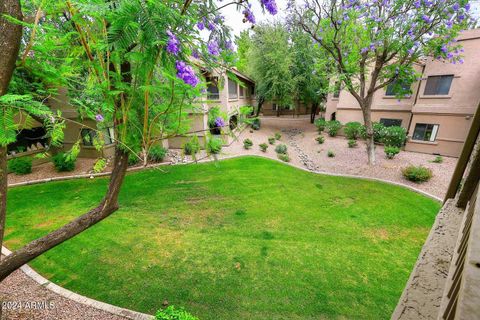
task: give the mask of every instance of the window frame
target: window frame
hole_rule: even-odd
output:
[[[207,100],[216,100],[214,101],[220,100],[220,90],[217,84],[215,83],[218,83],[218,77],[212,77],[214,76],[210,77],[206,77],[207,83]],[[210,88],[214,88],[218,91],[216,93],[210,91]]]
[[[379,121],[379,123],[383,124],[386,127],[397,126],[401,126],[401,125],[403,121],[402,119],[388,118],[380,118]],[[399,120],[399,123],[397,124],[390,124],[388,125],[384,123],[386,122],[398,122]],[[386,120],[388,121],[385,121]]]
[[[412,140],[416,141],[431,142],[435,142],[437,138],[439,129],[439,124],[423,123],[416,123],[415,126],[412,136]],[[422,139],[419,139],[419,138],[416,133],[419,129],[419,126],[426,126],[423,130]],[[431,134],[430,135],[427,139],[426,137],[427,137],[427,133]],[[429,127],[430,125],[431,129],[429,131]]]
[[[228,79],[227,83],[228,91],[228,99],[231,100],[237,100],[239,96],[238,89],[238,84],[234,81],[229,78]],[[231,86],[231,83],[235,85],[235,89],[234,92],[231,92],[231,89],[233,89],[233,86]]]
[[[423,93],[424,96],[448,96],[450,93],[451,87],[453,82],[454,76],[453,74],[448,74],[446,75],[435,75],[427,76]],[[448,90],[444,93],[440,93],[440,92],[442,85],[442,79],[444,79],[447,78],[450,80],[448,84]],[[435,83],[429,86],[429,80],[431,81],[435,81]],[[438,80],[433,80],[436,79]]]

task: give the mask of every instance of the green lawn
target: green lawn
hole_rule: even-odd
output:
[[[316,175],[270,160],[252,156],[213,163],[170,167],[128,174],[120,199],[121,209],[94,227],[36,259],[30,265],[57,284],[87,296],[120,306],[153,314],[165,299],[177,306],[182,306],[201,319],[386,319],[390,317],[439,208],[439,203],[403,188],[382,183],[356,179]],[[107,179],[84,179],[13,188],[9,192],[6,245],[15,248],[63,224],[96,204],[106,189]]]

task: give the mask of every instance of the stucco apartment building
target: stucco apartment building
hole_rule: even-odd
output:
[[[387,125],[400,125],[407,129],[408,139],[404,150],[458,157],[471,124],[473,115],[480,102],[480,62],[478,50],[480,50],[480,29],[466,30],[458,38],[458,43],[463,46],[463,64],[454,64],[428,58],[424,61],[415,65],[416,70],[422,73],[422,79],[412,85],[412,95],[398,101],[390,87],[377,91],[374,97],[372,108],[372,120]],[[343,123],[354,121],[364,122],[359,106],[354,97],[345,90],[342,90],[328,95],[326,107],[326,120],[336,119]]]
[[[194,134],[198,136],[200,141],[204,141],[208,133],[215,133],[214,130],[210,130],[208,123],[208,112],[211,108],[219,106],[221,112],[227,115],[228,130],[236,130],[240,119],[240,108],[244,106],[253,106],[254,102],[254,81],[245,75],[234,69],[228,70],[238,79],[236,81],[228,77],[226,70],[210,73],[205,71],[203,74],[207,83],[207,89],[205,94],[201,99],[200,107],[195,110],[191,110],[189,114],[190,124],[190,132],[194,132]],[[168,147],[174,149],[180,149],[192,136],[188,135],[178,136],[168,139]],[[230,144],[234,138],[228,135],[222,135],[225,144]]]

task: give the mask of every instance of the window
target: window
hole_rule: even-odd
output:
[[[386,89],[385,95],[388,96],[395,96],[395,87],[397,84],[398,83],[394,82],[390,84],[389,84]],[[406,84],[402,84],[401,86],[404,91],[410,91],[411,89],[410,85]]]
[[[341,89],[340,86],[340,82],[338,81],[336,81],[334,87],[333,98],[339,98],[340,90]]]
[[[244,86],[243,88],[240,84],[239,89],[239,95],[240,97],[244,97],[245,94],[244,93],[245,89],[244,91]]]
[[[238,87],[236,82],[230,79],[228,79],[228,87],[229,99],[238,99]]]
[[[274,104],[272,104],[272,110],[276,111],[277,110],[277,106],[274,102]]]
[[[216,77],[208,77],[206,78],[207,82],[207,99],[210,100],[218,100],[220,99],[218,85],[217,87],[217,82],[218,78]]]
[[[429,141],[431,142],[435,141],[439,126],[440,125],[432,124],[425,124],[417,123],[415,127],[412,139],[415,140],[425,141]]]
[[[381,118],[380,121],[380,123],[384,125],[386,127],[397,126],[401,126],[402,120],[400,119],[395,119]]]
[[[97,131],[96,131],[92,129],[84,128],[85,129],[81,129],[81,132],[82,142],[84,146],[92,146],[94,145],[94,141],[97,137]],[[102,135],[104,139],[105,145],[113,144],[114,140],[114,130],[111,126],[110,128],[107,128],[102,131]]]
[[[448,95],[453,78],[453,75],[443,75],[441,76],[430,76],[427,78],[426,87],[425,85],[424,95]]]

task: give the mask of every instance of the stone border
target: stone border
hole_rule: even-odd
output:
[[[129,319],[136,320],[153,320],[154,316],[119,307],[83,296],[74,292],[57,285],[43,277],[29,266],[26,264],[19,269],[22,271],[30,278],[43,287],[65,298],[81,304],[101,310],[116,315]],[[2,246],[2,254],[7,256],[11,254],[11,251]]]
[[[153,320],[154,316],[119,307],[83,296],[55,284],[49,281],[27,265],[23,265],[20,269],[29,277],[44,287],[58,294],[63,297],[85,305],[99,309],[116,315],[135,320]],[[253,157],[270,159],[295,168],[311,173],[323,175],[362,179],[381,182],[398,186],[403,187],[415,192],[431,198],[442,203],[443,200],[436,196],[411,186],[404,184],[379,178],[355,175],[332,173],[321,171],[312,171],[302,167],[290,163],[286,163],[278,159],[271,157],[259,155],[250,155],[237,155],[220,157],[218,160],[225,160],[243,157]],[[87,178],[102,177],[110,175],[110,172],[103,172],[105,173],[75,175],[42,179],[12,184],[9,184],[8,187],[24,186],[49,182]],[[170,162],[166,162],[144,166],[127,168],[128,173],[142,170],[155,168],[168,165],[185,165],[194,163],[196,162],[180,163],[174,164]],[[207,158],[197,161],[197,163],[207,163],[216,160]],[[2,253],[6,255],[11,254],[11,251],[2,246]]]

